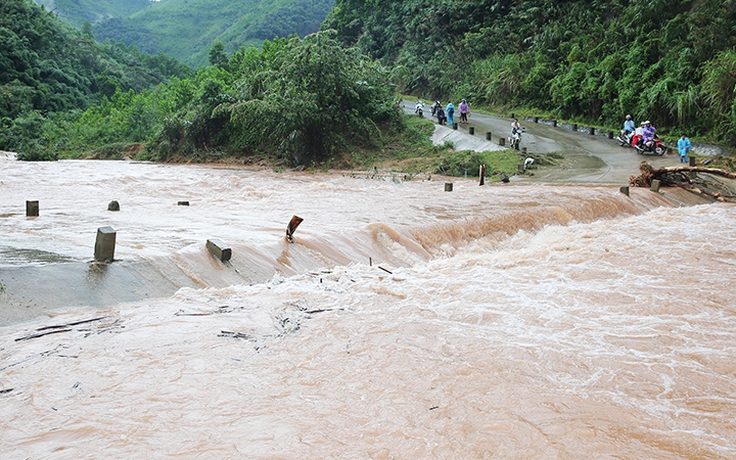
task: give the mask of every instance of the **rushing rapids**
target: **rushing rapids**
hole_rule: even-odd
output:
[[[633,188],[629,198],[613,186],[510,184],[479,187],[473,180],[455,180],[453,192],[444,192],[442,181],[382,181],[339,175],[260,172],[245,169],[82,161],[34,164],[0,160],[0,272],[2,308],[0,335],[0,449],[9,458],[113,458],[177,456],[183,458],[733,458],[736,454],[736,235],[736,213],[733,204],[707,203],[683,190],[667,189],[661,194]],[[109,225],[117,230],[116,262],[105,266],[91,263],[96,228]],[[208,253],[204,242],[213,236],[231,245],[233,258],[224,265]],[[295,213],[304,219],[290,244],[285,237],[285,227]],[[40,217],[25,217],[25,200],[40,200]],[[120,212],[106,211],[110,200],[120,201]]]

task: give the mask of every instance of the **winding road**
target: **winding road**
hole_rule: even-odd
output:
[[[633,148],[622,147],[614,140],[610,140],[604,135],[591,135],[587,132],[573,131],[569,125],[562,125],[555,127],[549,124],[520,120],[524,132],[521,143],[521,148],[527,148],[528,153],[537,154],[560,153],[564,157],[557,166],[536,168],[532,171],[533,175],[514,176],[515,181],[523,181],[564,183],[627,184],[630,176],[639,174],[639,165],[641,161],[647,161],[655,168],[680,165],[679,157],[676,152],[671,151],[660,157],[652,155],[639,155]],[[477,113],[473,113],[472,108],[468,125],[458,125],[457,133],[452,139],[457,149],[474,149],[471,145],[477,144],[478,140],[486,141],[486,132],[492,132],[492,141],[497,147],[499,137],[507,138],[510,134],[511,119]],[[413,114],[415,103],[410,101],[404,101],[403,106],[406,113]],[[432,120],[430,113],[429,103],[425,107],[425,116]],[[452,127],[441,127],[437,125],[437,130],[452,130]],[[475,134],[469,134],[469,127],[474,127]]]

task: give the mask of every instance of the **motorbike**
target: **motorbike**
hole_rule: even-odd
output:
[[[667,151],[667,147],[661,142],[659,138],[655,135],[652,141],[647,145],[643,142],[637,143],[634,147],[637,151],[638,154],[651,154],[661,156]]]
[[[619,135],[616,138],[620,146],[624,147],[625,146],[631,147],[632,145],[632,138],[634,133],[632,132],[621,131]]]
[[[420,116],[418,117],[423,117],[423,114],[424,104],[422,101],[418,100],[415,107],[415,113],[416,113]]]
[[[519,129],[508,138],[509,147],[514,149],[519,150],[519,148],[521,137],[523,131],[523,127],[522,129]]]

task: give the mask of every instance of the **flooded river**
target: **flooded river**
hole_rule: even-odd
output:
[[[83,161],[34,163],[0,160],[0,446],[3,458],[64,459],[96,458],[427,459],[535,458],[724,459],[736,457],[736,210],[731,204],[705,204],[683,191],[633,189],[630,198],[610,184],[582,185],[517,182],[479,187],[475,180],[454,179],[453,192],[444,192],[444,180],[370,179],[364,175],[281,173],[222,167]],[[92,264],[95,233],[103,225],[117,230],[116,261],[108,266]],[[209,254],[204,243],[215,237],[232,247],[232,260],[224,264]],[[285,241],[285,228],[293,214],[304,218],[292,244]],[[40,216],[25,217],[25,200],[39,200]],[[120,201],[118,213],[106,210],[110,200]]]

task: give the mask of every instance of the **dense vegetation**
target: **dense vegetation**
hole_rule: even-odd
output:
[[[625,114],[632,114],[636,120],[651,119],[661,132],[677,135],[681,131],[736,147],[736,0],[591,0],[464,0],[340,0],[321,27],[338,30],[338,37],[346,46],[355,45],[394,69],[401,90],[430,98],[467,98],[472,103],[500,108],[532,108],[559,117],[619,127]]]
[[[250,45],[259,46],[263,40],[294,35],[304,36],[317,31],[322,21],[334,5],[334,0],[167,0],[155,3],[126,17],[115,17],[92,24],[92,31],[99,40],[109,39],[135,46],[140,50],[153,54],[162,52],[195,67],[206,65],[210,46],[219,40],[227,53],[233,53],[241,47]]]
[[[299,40],[297,36],[264,42],[260,50],[254,47],[242,48],[231,56],[225,54],[221,43],[214,44],[210,53],[211,66],[203,67],[191,78],[173,78],[170,82],[142,92],[120,90],[63,126],[63,142],[56,140],[54,144],[62,154],[77,154],[118,144],[121,148],[145,142],[146,149],[138,153],[138,158],[165,161],[187,158],[205,161],[224,157],[267,157],[292,165],[324,164],[334,160],[338,153],[380,145],[383,134],[379,127],[389,125],[400,126],[400,111],[394,103],[395,88],[390,82],[388,71],[353,48],[343,48],[327,33],[318,33]]]
[[[152,4],[152,0],[33,0],[40,5],[44,5],[48,11],[52,11],[56,16],[64,22],[80,29],[85,22],[94,23],[113,17],[126,17]]]
[[[164,81],[171,75],[185,77],[192,73],[191,69],[161,54],[156,56],[144,55],[118,44],[97,45],[92,39],[61,23],[50,13],[27,0],[3,0],[0,7],[0,148],[22,151],[30,158],[47,156],[48,143],[44,140],[49,137],[43,131],[52,127],[50,120],[75,110],[83,110],[103,98],[111,96],[120,91],[140,92]]]

